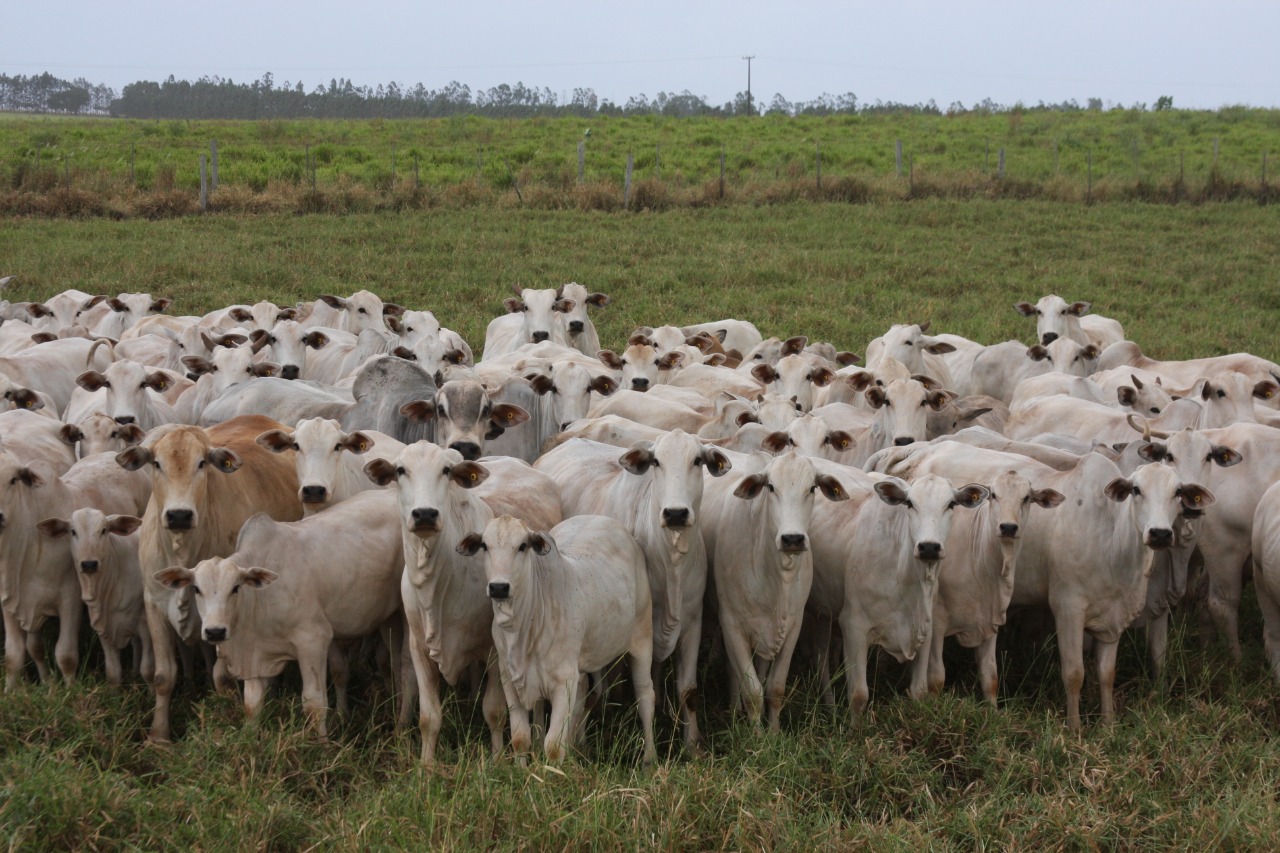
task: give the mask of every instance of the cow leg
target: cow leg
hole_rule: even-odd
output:
[[[145,624],[139,625],[139,632],[136,638],[140,653],[138,659],[138,672],[148,686],[154,685],[155,671],[155,662],[151,636]]]
[[[270,678],[252,678],[245,680],[244,685],[243,706],[247,722],[251,724],[256,724],[260,716],[270,684]]]
[[[1167,659],[1168,637],[1170,615],[1168,611],[1149,621],[1145,627],[1148,652],[1152,663],[1154,678],[1158,685],[1162,683],[1165,664]]]
[[[547,761],[551,763],[558,763],[563,760],[565,752],[564,741],[569,734],[569,727],[572,721],[572,715],[577,699],[579,678],[576,674],[567,678],[563,678],[551,691],[551,713],[544,744]]]
[[[118,689],[123,682],[123,672],[121,660],[121,650],[116,648],[110,642],[102,642],[101,646],[103,652],[107,684]],[[133,660],[137,661],[137,652],[135,651]]]
[[[763,692],[754,667],[753,654],[745,634],[739,630],[735,619],[727,611],[721,613],[721,628],[730,669],[738,684],[749,720],[757,725],[762,725],[761,715],[763,700]]]
[[[629,653],[634,693],[636,697],[645,745],[643,761],[646,765],[654,763],[657,758],[654,736],[654,719],[656,707],[656,696],[651,675],[652,665],[652,637],[647,623],[633,631]]]
[[[982,642],[974,651],[984,697],[994,706],[997,704],[998,693],[997,648],[997,635],[993,634]]]
[[[177,676],[176,646],[180,641],[163,610],[148,602],[145,606],[148,631],[150,635],[154,658],[154,668],[153,687],[155,695],[155,705],[148,739],[154,742],[168,742],[170,738],[170,703]]]
[[[1224,635],[1233,662],[1239,664],[1242,654],[1238,630],[1238,613],[1243,583],[1243,568],[1249,553],[1250,544],[1247,540],[1240,542],[1234,541],[1212,526],[1206,525],[1202,535],[1201,548],[1209,581],[1207,602],[1209,611],[1219,631]]]
[[[417,629],[411,629],[410,638],[410,651],[418,687],[419,701],[419,725],[422,742],[421,761],[425,767],[431,767],[434,762],[434,755],[442,722],[442,713],[440,695],[440,674],[434,663],[430,660],[427,650],[423,648]]]
[[[85,609],[77,587],[68,587],[59,608],[59,632],[55,647],[55,659],[67,685],[75,684],[79,659],[79,651],[78,647],[81,619]],[[117,650],[117,665],[119,659]]]
[[[1280,685],[1280,602],[1268,583],[1266,573],[1261,566],[1256,565],[1257,555],[1255,555],[1255,563],[1254,586],[1264,624],[1263,636],[1265,653],[1272,672],[1272,676],[1277,685]]]
[[[914,700],[919,700],[925,697],[927,693],[931,692],[930,675],[930,669],[933,662],[934,646],[934,639],[943,640],[945,636],[945,627],[939,626],[934,621],[930,626],[930,630],[921,646],[917,651],[911,663],[911,679],[908,691],[909,696]]]
[[[780,714],[785,701],[786,683],[790,665],[799,636],[799,621],[797,621],[790,630],[777,657],[773,661],[768,673],[767,692],[769,715],[769,730],[775,732],[780,731]]]
[[[1114,694],[1114,686],[1118,641],[1105,642],[1101,640],[1095,640],[1095,652],[1100,688],[1100,694],[1102,719],[1106,723],[1112,723],[1115,719]]]
[[[869,651],[865,634],[849,621],[842,618],[841,623],[846,671],[845,677],[852,724],[858,724],[869,701],[869,688],[867,682],[867,663]],[[850,608],[846,605],[846,611]]]
[[[483,695],[482,706],[484,716],[490,730],[492,755],[495,759],[502,753],[504,738],[504,725],[507,709],[500,676],[498,671],[499,665],[495,655],[491,652],[485,678],[485,691]]]
[[[212,670],[212,678],[215,689],[218,694],[232,698],[238,698],[239,692],[237,680],[230,675],[226,662],[219,657],[213,661]]]
[[[1054,608],[1054,613],[1060,660],[1061,676],[1066,693],[1066,720],[1068,727],[1074,731],[1081,730],[1079,707],[1085,672],[1083,660],[1084,630],[1084,614],[1079,607],[1060,605]]]
[[[331,641],[328,647],[327,656],[328,667],[335,688],[336,712],[339,716],[346,716],[349,712],[347,688],[349,683],[350,669],[346,654],[336,641]]]
[[[576,701],[569,724],[570,734],[568,741],[570,746],[576,748],[582,743],[585,736],[586,718],[586,701],[591,688],[587,673],[580,674],[576,695]]]
[[[697,705],[699,700],[696,683],[698,655],[701,636],[701,610],[693,621],[683,626],[676,653],[676,681],[680,712],[684,730],[685,747],[696,754],[701,751],[701,738],[697,717]]]
[[[532,735],[530,725],[530,710],[524,707],[509,680],[504,666],[499,663],[497,667],[506,702],[511,731],[511,739],[513,751],[522,765],[527,764],[528,756],[532,749]],[[539,700],[535,705],[541,704]]]
[[[5,610],[3,616],[5,632],[6,690],[10,692],[15,691],[21,682],[23,675],[23,669],[27,656],[25,632],[21,628],[17,619]]]
[[[315,728],[320,740],[327,740],[327,720],[328,700],[326,667],[335,650],[345,666],[345,656],[336,648],[336,644],[331,640],[307,650],[307,654],[299,656],[298,663],[302,681],[302,695],[304,711]],[[345,698],[345,684],[338,695]]]
[[[417,680],[409,647],[411,642],[410,633],[403,617],[398,617],[385,638],[391,659],[392,682],[398,689],[398,708],[395,731],[399,732],[408,727],[417,696]]]
[[[36,667],[38,677],[41,683],[47,683],[50,677],[50,673],[47,663],[47,656],[46,647],[41,633],[42,627],[37,627],[24,634],[27,656],[33,661]]]

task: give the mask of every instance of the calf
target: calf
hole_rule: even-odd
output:
[[[1111,344],[1124,340],[1124,330],[1118,321],[1098,315],[1090,315],[1091,302],[1079,301],[1069,304],[1059,296],[1052,294],[1041,298],[1035,305],[1025,302],[1016,303],[1015,308],[1023,317],[1037,317],[1037,341],[1045,346],[1060,338],[1067,338],[1083,345],[1092,344],[1100,350]]]
[[[364,473],[365,454],[371,453],[370,458],[393,459],[405,448],[404,444],[376,431],[344,432],[337,420],[314,418],[299,421],[293,432],[277,429],[264,432],[255,439],[258,444],[276,453],[293,450],[299,484],[299,495],[305,515],[312,515],[374,486]]]

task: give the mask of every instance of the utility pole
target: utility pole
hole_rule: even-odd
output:
[[[742,59],[746,60],[748,67],[747,94],[747,117],[751,116],[752,112],[751,79],[751,61],[755,58],[754,54],[750,56],[743,56]]]

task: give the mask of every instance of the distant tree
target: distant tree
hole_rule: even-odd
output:
[[[766,114],[771,115],[781,115],[790,116],[794,114],[794,108],[791,102],[786,99],[781,93],[775,93],[767,109]]]
[[[1154,108],[1155,111],[1165,111],[1173,109],[1173,100],[1172,96],[1164,95],[1158,98],[1155,103]]]
[[[1103,108],[1103,102],[1101,98],[1093,97],[1087,98],[1087,109],[1091,111],[1101,111]]]
[[[91,99],[89,91],[85,88],[73,87],[49,95],[47,103],[50,110],[77,113],[89,105]]]

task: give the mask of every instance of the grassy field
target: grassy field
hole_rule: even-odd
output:
[[[891,662],[874,667],[870,719],[851,730],[843,701],[827,710],[808,667],[799,661],[781,735],[761,736],[727,713],[721,660],[703,667],[708,758],[685,757],[670,715],[659,719],[660,766],[644,771],[634,714],[617,707],[590,727],[584,754],[558,769],[487,761],[480,711],[458,696],[447,706],[440,769],[429,777],[416,768],[417,732],[396,736],[380,682],[357,678],[353,713],[324,745],[304,734],[294,678],[272,697],[259,729],[244,728],[236,704],[185,685],[175,704],[176,743],[163,749],[141,743],[151,699],[141,684],[116,694],[102,683],[96,654],[76,688],[30,686],[0,695],[0,842],[20,849],[387,848],[814,849],[818,848],[1275,849],[1280,845],[1280,753],[1276,691],[1265,673],[1256,604],[1246,592],[1244,664],[1232,667],[1222,647],[1199,648],[1193,613],[1176,619],[1166,684],[1151,681],[1138,634],[1122,643],[1117,690],[1120,720],[1111,727],[1087,716],[1082,736],[1065,731],[1055,648],[1004,644],[1000,709],[983,707],[967,653],[948,657],[957,682],[943,696],[918,704],[904,699],[905,673]],[[18,275],[11,299],[41,298],[68,287],[171,295],[179,314],[260,298],[287,301],[366,288],[413,307],[429,307],[476,346],[510,285],[543,286],[574,279],[615,297],[600,316],[602,341],[616,347],[633,325],[736,316],[754,320],[765,334],[806,333],[858,352],[892,322],[932,319],[935,328],[990,342],[1033,334],[1011,304],[1055,291],[1115,318],[1153,355],[1183,357],[1248,350],[1275,360],[1280,252],[1275,209],[1242,203],[1193,208],[1128,204],[1089,207],[1035,202],[934,202],[913,204],[736,206],[632,216],[505,209],[343,216],[228,216],[145,221],[10,219],[0,231],[0,275]],[[1082,708],[1096,715],[1097,689],[1090,674]]]
[[[1277,166],[1263,185],[1263,155],[1280,153],[1280,111],[1228,107],[1216,111],[1015,111],[991,114],[672,119],[650,116],[507,120],[464,117],[434,120],[304,121],[239,121],[120,120],[0,115],[0,211],[152,216],[189,211],[199,187],[199,157],[218,141],[220,190],[210,202],[216,210],[341,208],[345,210],[506,203],[551,208],[620,208],[627,158],[634,157],[635,207],[657,209],[732,201],[775,202],[800,197],[852,201],[925,195],[1166,200],[1269,196]],[[186,205],[139,198],[181,191]],[[583,182],[578,182],[578,142],[584,142]],[[720,191],[721,153],[724,157],[725,192]],[[1004,179],[995,179],[1004,153]],[[895,144],[902,143],[901,175]]]

